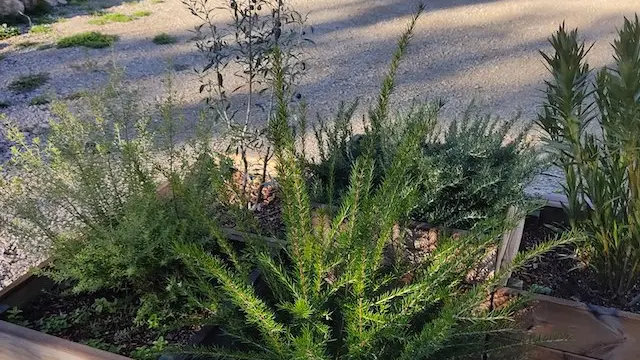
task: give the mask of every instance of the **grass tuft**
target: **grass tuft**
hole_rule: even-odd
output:
[[[89,21],[89,24],[96,25],[104,25],[110,23],[121,23],[128,22],[144,17],[148,16],[152,13],[148,11],[137,11],[130,15],[119,13],[100,13],[96,16],[97,18]]]
[[[86,90],[79,90],[64,97],[65,100],[73,101],[74,100],[78,100],[87,97],[89,94],[90,93]]]
[[[15,93],[24,93],[32,91],[40,87],[46,83],[49,79],[49,73],[43,73],[24,75],[13,81],[7,86],[9,90]]]
[[[40,95],[35,97],[30,100],[30,105],[45,105],[50,103],[51,101],[50,97],[46,95]]]
[[[136,18],[146,17],[151,15],[151,12],[146,10],[141,10],[133,13],[132,16]]]
[[[52,28],[50,24],[37,24],[39,25],[35,25],[30,28],[29,33],[36,34],[44,34],[52,32]]]
[[[73,35],[59,39],[57,43],[58,48],[78,47],[80,46],[90,48],[103,48],[111,46],[118,38],[114,35],[109,35],[98,32],[92,31],[94,32],[85,32]]]
[[[176,37],[170,35],[166,33],[162,33],[157,35],[153,38],[153,42],[158,45],[163,45],[176,43],[177,41]]]

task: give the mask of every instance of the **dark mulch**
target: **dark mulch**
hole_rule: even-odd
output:
[[[7,320],[21,325],[62,338],[126,356],[133,356],[132,352],[140,347],[151,347],[154,341],[161,339],[167,340],[168,345],[183,345],[188,344],[189,340],[200,328],[196,326],[187,326],[174,330],[151,329],[145,325],[136,325],[133,321],[139,305],[139,299],[131,294],[123,293],[101,292],[90,294],[73,295],[66,293],[64,288],[56,286],[52,290],[45,292],[23,308],[19,315],[9,315]],[[151,358],[158,358],[154,354]]]
[[[575,247],[570,246],[558,249],[543,256],[539,259],[527,265],[525,269],[513,274],[512,278],[523,280],[523,289],[528,290],[533,287],[548,287],[551,291],[549,295],[565,299],[636,312],[640,312],[640,306],[628,307],[623,303],[612,299],[609,293],[600,283],[595,272],[590,268],[585,266],[576,256]],[[552,226],[541,223],[532,218],[527,221],[524,231],[520,251],[530,249],[538,244],[558,235],[558,229]]]

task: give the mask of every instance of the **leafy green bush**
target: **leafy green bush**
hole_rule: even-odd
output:
[[[221,202],[226,196],[232,173],[231,163],[224,158],[217,158],[203,142],[197,142],[197,152],[177,146],[178,122],[171,96],[159,108],[160,125],[152,129],[149,115],[138,109],[136,96],[122,88],[122,84],[115,78],[101,92],[89,99],[93,115],[86,118],[75,116],[62,103],[54,102],[51,109],[57,120],[51,123],[47,140],[35,139],[31,141],[15,127],[10,130],[7,138],[15,144],[12,148],[11,169],[5,176],[1,192],[5,225],[24,238],[25,246],[35,249],[49,248],[53,266],[44,273],[59,282],[71,280],[75,292],[109,289],[125,289],[142,294],[164,289],[168,277],[179,272],[170,245],[175,241],[193,242],[215,249],[208,223],[219,219],[223,214]],[[165,180],[165,186],[158,191],[157,182]]]
[[[412,214],[415,220],[436,225],[464,228],[470,228],[477,222],[506,212],[510,206],[523,206],[526,202],[523,188],[543,167],[545,163],[536,149],[529,145],[525,138],[528,127],[517,129],[517,119],[502,121],[481,115],[472,105],[460,121],[454,121],[446,128],[440,129],[435,126],[441,103],[436,102],[411,111],[409,116],[418,117],[432,124],[423,141],[422,152],[411,165],[416,181],[420,182],[421,198]],[[313,130],[319,147],[319,160],[308,164],[314,196],[319,202],[331,202],[346,191],[349,173],[354,161],[364,150],[368,143],[373,141],[382,172],[388,162],[388,153],[394,151],[398,139],[407,129],[403,122],[385,120],[376,124],[370,121],[364,125],[369,129],[363,134],[355,134],[351,128],[352,116],[357,106],[356,102],[340,106],[332,125],[320,118]],[[375,183],[379,182],[380,174],[374,174]],[[373,137],[374,132],[385,135]]]
[[[423,145],[423,159],[416,161],[419,171],[425,174],[421,188],[422,198],[413,214],[414,219],[429,223],[467,229],[477,222],[495,216],[504,215],[510,206],[526,206],[524,188],[542,168],[544,164],[538,153],[525,139],[528,127],[517,129],[518,118],[508,121],[503,121],[479,114],[471,107],[460,121],[453,121],[443,133],[441,141],[439,134],[433,133]]]
[[[584,230],[589,236],[582,249],[587,262],[599,275],[602,283],[612,298],[623,306],[638,302],[640,295],[632,298],[637,289],[640,272],[640,175],[640,82],[640,26],[637,15],[634,21],[625,18],[623,27],[618,31],[618,38],[613,42],[614,56],[613,67],[599,70],[594,84],[590,76],[591,72],[585,58],[588,51],[583,42],[578,41],[578,30],[567,32],[563,24],[549,40],[555,50],[553,54],[542,54],[553,77],[547,84],[544,107],[538,122],[546,133],[549,149],[558,155],[558,163],[564,170],[566,177],[565,193],[568,200],[567,207],[573,227]]]
[[[376,150],[371,144],[363,147],[363,153],[354,160],[348,188],[335,215],[329,209],[324,222],[313,225],[310,198],[290,127],[289,88],[286,84],[280,53],[277,47],[274,51],[274,94],[276,110],[269,123],[269,137],[274,145],[283,199],[283,215],[286,231],[283,251],[266,247],[264,243],[250,239],[243,254],[232,250],[230,245],[222,246],[223,254],[213,255],[195,244],[177,244],[177,251],[192,274],[192,279],[182,284],[192,303],[211,314],[211,323],[220,327],[219,344],[215,347],[187,349],[185,353],[214,358],[271,359],[426,359],[471,358],[488,353],[491,358],[512,357],[523,353],[522,345],[529,341],[523,332],[514,328],[510,318],[521,304],[516,301],[493,307],[489,296],[500,282],[500,274],[472,286],[466,279],[504,229],[501,221],[492,221],[462,237],[439,239],[437,247],[425,262],[414,262],[394,254],[393,248],[403,241],[393,236],[399,223],[401,228],[419,197],[417,183],[413,181],[411,164],[422,151],[421,144],[433,124],[421,117],[406,116],[406,130],[396,138],[396,150],[386,152],[385,167],[380,173],[379,185],[374,184],[377,163],[374,158]],[[394,66],[386,78],[378,104],[372,112],[382,122],[388,115],[388,96],[393,87]],[[511,266],[516,267],[550,247],[549,243],[529,253],[520,255]],[[418,12],[403,39],[407,40],[417,19]],[[397,58],[401,56],[406,44],[401,40]]]
[[[13,26],[10,26],[5,23],[1,24],[0,25],[0,40],[4,40],[15,36],[20,35],[20,31],[17,27]]]
[[[118,38],[114,35],[108,35],[93,31],[94,32],[85,32],[77,34],[62,38],[57,41],[57,47],[61,48],[74,47],[78,47],[80,46],[90,48],[103,48],[111,46]]]

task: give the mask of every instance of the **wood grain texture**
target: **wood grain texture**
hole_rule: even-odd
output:
[[[499,270],[511,264],[518,253],[522,239],[525,223],[525,218],[517,219],[519,212],[515,207],[511,207],[508,211],[508,218],[516,223],[515,227],[504,234],[498,249],[495,268]],[[511,275],[510,271],[501,281],[502,285],[506,286]]]
[[[534,295],[534,305],[524,320],[524,325],[533,332],[540,335],[566,339],[566,341],[552,342],[545,344],[546,348],[562,354],[562,356],[548,357],[542,356],[535,359],[579,359],[583,358],[605,360],[633,360],[640,359],[640,315],[609,308],[598,307],[563,299],[542,295]]]
[[[93,348],[32,330],[2,321],[0,321],[0,360],[32,360],[36,359],[41,360],[130,360],[129,358]]]

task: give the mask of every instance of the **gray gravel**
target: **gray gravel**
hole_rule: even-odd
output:
[[[419,21],[409,53],[400,70],[394,102],[407,105],[415,99],[444,98],[447,102],[443,113],[445,118],[453,118],[474,99],[494,114],[507,118],[520,111],[525,119],[533,118],[539,98],[538,91],[547,73],[538,54],[539,49],[549,50],[546,39],[564,19],[569,27],[580,27],[587,42],[597,41],[589,56],[592,67],[607,65],[611,60],[609,43],[624,15],[629,16],[640,9],[638,0],[499,0],[295,0],[292,5],[301,12],[309,14],[308,22],[315,30],[311,37],[317,44],[308,49],[310,70],[299,89],[313,111],[327,112],[340,101],[359,97],[362,103],[369,104],[374,98],[398,37],[405,28],[408,19],[418,3],[425,2],[428,10]],[[0,102],[11,104],[0,111],[27,129],[40,129],[49,116],[48,106],[29,106],[30,100],[37,95],[52,94],[63,98],[80,90],[98,87],[106,80],[105,70],[111,60],[125,67],[127,76],[140,90],[145,99],[152,99],[162,94],[162,82],[168,69],[180,69],[174,73],[174,90],[183,95],[188,107],[194,108],[201,101],[192,67],[202,63],[193,43],[191,30],[198,23],[179,0],[153,3],[149,0],[131,4],[110,0],[108,10],[128,13],[148,9],[153,15],[132,22],[98,26],[88,24],[90,7],[99,8],[97,0],[90,0],[83,9],[64,7],[58,9],[68,21],[54,24],[52,34],[25,35],[0,42]],[[20,49],[17,45],[30,41],[51,44],[59,37],[90,30],[98,30],[121,37],[113,49],[91,50],[76,48],[39,50],[35,47]],[[10,241],[0,238],[0,289],[25,270],[36,260],[24,258]],[[52,79],[41,88],[26,94],[12,94],[6,86],[18,76],[48,71]],[[539,178],[530,191],[542,193],[558,193],[558,183],[552,176]],[[163,31],[179,39],[177,44],[158,46],[150,40]],[[6,142],[0,137],[0,162],[5,155]]]

